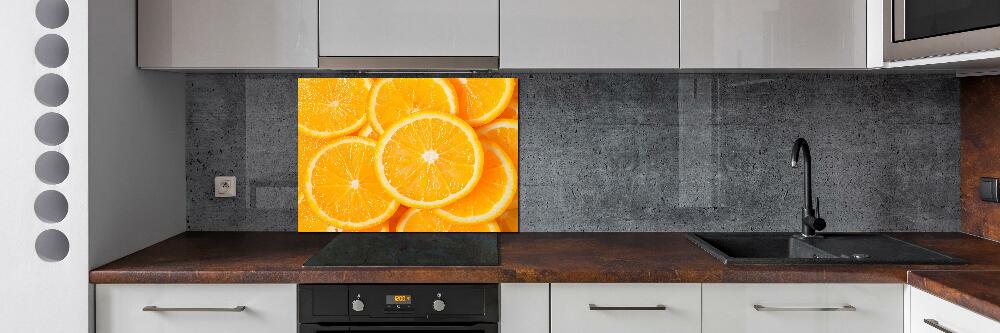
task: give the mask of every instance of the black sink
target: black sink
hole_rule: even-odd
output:
[[[792,233],[690,233],[687,238],[725,264],[954,264],[965,264],[966,261],[931,250],[882,234],[842,233],[826,234],[816,238],[801,238]]]

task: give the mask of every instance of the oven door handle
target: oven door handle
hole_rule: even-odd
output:
[[[395,325],[375,326],[350,326],[349,331],[353,332],[360,331],[398,331],[405,332],[436,331],[463,331],[474,332],[495,333],[497,332],[497,328],[496,324],[482,323],[470,325],[444,325],[446,326],[430,325],[399,326]]]

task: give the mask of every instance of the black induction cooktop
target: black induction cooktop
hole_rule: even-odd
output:
[[[304,263],[304,267],[345,266],[494,266],[499,265],[498,235],[493,233],[342,233],[337,235],[323,248]]]

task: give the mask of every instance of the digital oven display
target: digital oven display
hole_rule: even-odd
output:
[[[408,305],[412,304],[412,299],[411,295],[386,295],[386,305]]]

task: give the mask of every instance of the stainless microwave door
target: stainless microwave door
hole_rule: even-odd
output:
[[[1000,49],[1000,0],[884,0],[884,31],[885,57],[887,61],[897,61],[971,52]]]

